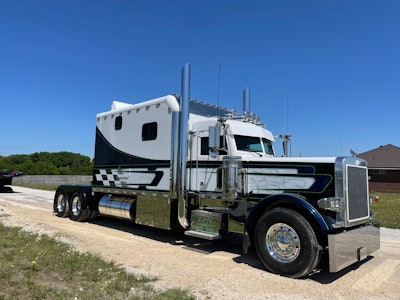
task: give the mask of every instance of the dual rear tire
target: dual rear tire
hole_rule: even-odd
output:
[[[54,200],[53,210],[56,216],[59,217],[68,217],[70,213],[70,203],[69,198],[66,192],[62,190],[58,190],[56,193]]]
[[[74,221],[85,222],[90,218],[91,212],[90,208],[88,206],[85,195],[80,191],[76,191],[70,194],[65,191],[60,189],[56,193],[54,200],[54,204],[53,208],[54,212],[57,217],[68,217]]]

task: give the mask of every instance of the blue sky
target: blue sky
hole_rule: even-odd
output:
[[[259,114],[263,123],[276,135],[289,131],[292,136],[292,155],[325,156],[349,155],[349,148],[364,152],[389,143],[400,147],[399,121],[400,79],[400,1],[329,0],[325,1],[251,1],[217,0],[197,1],[59,0],[0,0],[0,155],[25,154],[42,151],[68,151],[94,156],[95,114],[109,110],[112,100],[134,103],[170,94],[180,93],[180,70],[186,62],[191,64],[191,98],[218,104],[218,65],[221,65],[220,82],[220,105],[242,111],[242,91],[248,85],[251,89],[251,110]],[[282,145],[278,142],[275,146],[279,154]]]

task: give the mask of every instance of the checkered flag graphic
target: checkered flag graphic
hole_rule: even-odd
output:
[[[96,174],[96,180],[103,183],[104,186],[109,186],[122,187],[122,183],[119,178],[117,170],[107,169],[100,169],[99,172],[99,174]]]

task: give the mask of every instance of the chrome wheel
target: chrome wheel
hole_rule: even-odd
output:
[[[69,215],[69,198],[66,192],[62,190],[57,190],[53,203],[53,211],[57,217],[65,217]]]
[[[61,212],[65,211],[66,207],[66,202],[67,200],[64,194],[62,193],[61,193],[57,196],[56,203],[57,212]]]
[[[89,219],[91,212],[87,202],[86,195],[80,191],[75,191],[72,195],[70,203],[70,220],[82,222],[86,221]]]
[[[320,246],[312,226],[304,217],[294,210],[282,207],[277,207],[267,211],[261,216],[256,225],[254,233],[254,241],[257,253],[266,268],[271,272],[294,278],[300,278],[309,274],[318,265],[321,255]]]
[[[288,263],[292,262],[297,259],[300,253],[300,240],[298,235],[296,231],[290,226],[286,224],[282,223],[276,223],[269,228],[266,234],[266,246],[270,255],[279,262],[284,263]]]
[[[71,213],[75,216],[79,216],[81,212],[82,207],[82,203],[81,198],[77,193],[72,199],[71,204]]]

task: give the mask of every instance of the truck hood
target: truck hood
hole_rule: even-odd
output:
[[[251,162],[282,163],[335,163],[337,157],[265,157],[267,156],[260,157],[259,153],[254,152],[256,153],[250,153],[243,156],[242,157],[242,161],[245,162]]]

